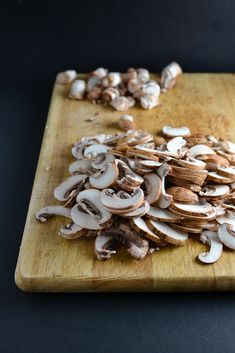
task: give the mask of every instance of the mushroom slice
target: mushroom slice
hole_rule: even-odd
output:
[[[146,189],[146,193],[145,200],[150,204],[151,204],[157,201],[159,198],[161,194],[162,187],[162,183],[161,179],[158,175],[153,173],[149,173],[144,176],[144,178]]]
[[[170,205],[173,201],[173,197],[165,192],[165,179],[167,175],[171,172],[171,168],[168,164],[164,163],[159,167],[158,171],[158,174],[161,178],[162,182],[161,183],[161,192],[160,196],[157,201],[158,206],[161,208],[166,208],[170,206]]]
[[[60,231],[57,233],[60,235],[64,238],[67,239],[74,239],[79,238],[87,234],[87,230],[83,229],[78,225],[72,222],[73,223],[67,224],[61,227]]]
[[[221,226],[218,230],[218,236],[221,242],[226,246],[231,249],[235,250],[235,229],[232,225],[224,223]]]
[[[230,190],[229,186],[227,185],[206,185],[199,193],[199,195],[210,199],[218,198],[222,198],[229,194]]]
[[[92,173],[91,165],[91,161],[86,159],[81,159],[76,161],[71,164],[70,163],[69,169],[69,173],[73,175],[78,174],[88,174]]]
[[[130,228],[130,224],[125,223],[121,222],[118,227],[121,232],[120,235],[122,243],[123,241],[128,247],[128,251],[131,255],[133,257],[136,259],[143,259],[148,253],[149,248],[149,244],[147,240],[141,235],[136,233],[132,230]]]
[[[188,127],[184,127],[174,128],[170,126],[164,126],[162,130],[163,134],[167,136],[168,137],[176,137],[180,136],[184,137],[192,135]]]
[[[206,169],[209,171],[217,171],[219,168],[224,167],[229,167],[229,161],[221,156],[217,154],[213,155],[202,155],[197,157],[202,161],[206,162]]]
[[[176,137],[175,137],[169,141],[168,140],[167,146],[167,150],[170,152],[178,154],[183,148],[186,144],[186,140],[185,140],[180,136]]]
[[[77,202],[80,207],[86,212],[96,219],[97,222],[101,225],[105,225],[111,219],[112,215],[103,205],[101,201],[101,192],[98,190],[94,189],[90,188],[92,189],[87,189],[80,192],[77,197]],[[86,227],[85,226],[80,224],[80,220],[77,222],[73,221],[75,223],[86,229]],[[88,228],[91,229],[93,228]]]
[[[43,208],[36,212],[36,220],[42,223],[46,222],[48,219],[49,218],[50,218],[57,215],[62,216],[69,218],[71,218],[71,209],[69,208],[67,208],[61,205],[57,205],[53,206],[48,206],[44,208]]]
[[[109,209],[112,209],[112,213],[119,213],[119,211],[124,211],[124,213],[127,211],[132,210],[135,208],[137,208],[143,203],[144,199],[144,194],[141,188],[136,190],[131,194],[126,193],[128,192],[119,191],[118,193],[115,193],[115,191],[111,189],[105,189],[101,191],[101,201],[104,206]]]
[[[169,211],[165,209],[161,209],[157,207],[153,207],[151,206],[149,210],[146,213],[147,216],[154,220],[158,220],[164,222],[176,222],[180,220],[181,220],[182,217]]]
[[[75,175],[71,176],[65,180],[55,188],[54,192],[54,196],[57,200],[62,201],[67,201],[70,197],[70,193],[75,189],[79,188],[79,186],[83,185],[85,182],[88,175],[84,174],[78,174],[80,175]]]
[[[227,142],[223,142],[223,147],[224,151],[231,154],[235,154],[235,144],[229,141],[225,141]]]
[[[94,249],[96,256],[98,260],[104,260],[108,259],[114,254],[116,254],[116,249],[120,242],[116,239],[113,236],[111,232],[103,232],[99,234],[98,235],[95,240]]]
[[[181,219],[180,224],[181,226],[191,228],[197,228],[209,230],[213,231],[217,231],[219,227],[218,223],[214,220],[212,221],[206,221],[198,219],[197,220],[187,219]]]
[[[92,230],[98,230],[102,229],[101,225],[98,222],[95,218],[95,217],[89,214],[84,212],[78,204],[75,204],[72,209],[71,212],[71,216],[74,223],[78,225],[82,228]]]
[[[149,168],[157,168],[161,166],[162,164],[161,162],[157,162],[152,160],[139,160],[138,163],[143,166]]]
[[[148,148],[146,152],[146,147],[145,150],[142,150],[138,151],[138,149],[127,149],[126,154],[127,156],[136,157],[140,158],[144,160],[149,160],[158,162],[159,158],[151,153],[149,153],[149,150]],[[155,151],[157,150],[152,150]],[[112,152],[113,154],[113,151]]]
[[[178,245],[184,245],[186,242],[188,238],[188,234],[179,230],[175,230],[165,223],[150,219],[148,224],[151,226],[152,230],[156,231],[160,238],[161,238],[171,244]]]
[[[194,192],[199,192],[201,190],[201,186],[198,185],[192,182],[186,181],[188,180],[181,179],[177,177],[175,177],[171,175],[170,175],[166,178],[168,178],[168,181],[175,185],[186,188]]]
[[[99,189],[102,189],[107,188],[113,185],[117,180],[119,171],[118,172],[118,168],[114,162],[113,163],[109,163],[105,164],[103,168],[95,174],[91,176],[90,175],[89,181],[92,187]]]
[[[231,167],[223,168],[219,168],[217,172],[222,176],[224,176],[230,179],[233,179],[234,182],[235,178],[235,167],[233,166],[229,166]]]
[[[130,218],[135,217],[141,217],[145,215],[149,210],[150,206],[148,202],[146,201],[144,201],[143,204],[142,204],[137,208],[132,211],[131,211],[124,213],[121,214],[122,217]]]
[[[182,187],[174,186],[172,187],[171,187],[166,190],[167,194],[171,195],[173,197],[173,201],[175,202],[189,204],[197,204],[199,201],[198,195],[193,192],[190,190]]]
[[[172,165],[171,167],[172,171],[171,175],[180,179],[186,180],[192,182],[201,186],[205,181],[207,177],[208,173],[206,170],[198,170],[181,167]]]
[[[102,169],[106,163],[113,163],[115,161],[115,157],[112,154],[108,153],[100,153],[96,158],[96,159],[91,162],[91,164],[92,168],[97,169]]]
[[[107,153],[109,149],[109,147],[105,145],[99,144],[93,144],[86,148],[85,147],[84,153],[84,157],[87,158],[91,158],[89,159],[96,158],[99,154],[103,153]]]
[[[172,227],[177,230],[184,231],[182,232],[197,234],[201,234],[201,233],[203,230],[204,229],[198,226],[195,226],[191,227],[182,225],[180,224],[172,223]]]
[[[80,160],[80,159],[84,159],[84,151],[86,147],[85,145],[80,142],[76,142],[72,148],[71,153],[72,151],[72,156],[77,159]]]
[[[188,160],[177,159],[171,158],[170,157],[169,162],[173,162],[173,163],[184,167],[190,169],[198,170],[202,170],[205,169],[206,165],[206,163],[198,159],[191,157],[190,156]]]
[[[203,231],[200,237],[200,241],[210,246],[210,251],[205,253],[198,254],[198,258],[201,262],[210,264],[215,262],[221,257],[223,248],[223,244],[221,242],[219,237],[218,236],[217,232],[209,231]]]
[[[231,155],[222,151],[218,150],[217,153],[222,157],[228,160],[230,164],[234,166],[235,164],[235,155]]]
[[[151,230],[149,228],[144,219],[140,217],[135,217],[132,219],[132,223],[135,228],[138,231],[144,232],[146,238],[160,245],[162,242],[161,238]]]
[[[224,223],[231,225],[235,230],[235,219],[233,211],[230,215],[228,210],[225,215],[220,217],[217,217],[216,220],[219,225],[221,225],[226,224]]]
[[[216,154],[214,150],[206,145],[200,144],[194,146],[190,148],[189,149],[189,156],[192,157],[196,157],[200,155],[211,155]]]
[[[207,176],[207,179],[217,183],[224,184],[228,184],[233,183],[234,180],[232,179],[221,175],[216,172],[209,172]]]
[[[212,205],[210,203],[206,202],[207,203],[194,205],[190,204],[172,203],[171,206],[171,210],[177,212],[178,212],[181,214],[199,217],[206,217],[214,213],[216,213],[215,212]]]

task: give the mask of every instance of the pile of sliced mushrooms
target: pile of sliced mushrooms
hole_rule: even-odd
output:
[[[185,245],[190,235],[209,245],[209,251],[198,255],[198,259],[204,263],[213,263],[221,257],[223,246],[235,250],[235,144],[209,135],[192,134],[187,127],[174,128],[170,126],[163,126],[162,137],[138,130],[130,130],[112,135],[103,134],[83,138],[74,144],[71,155],[76,159],[69,167],[70,176],[54,189],[54,198],[64,204],[55,206],[47,206],[36,213],[37,221],[44,222],[54,214],[70,218],[70,223],[61,227],[59,233],[63,238],[71,239],[92,235],[95,239],[94,251],[98,260],[108,259],[115,254],[120,245],[124,244],[133,258],[142,260],[147,255],[168,245]]]
[[[68,98],[73,99],[81,100],[86,97],[95,104],[99,103],[105,105],[109,104],[118,111],[126,111],[135,105],[138,100],[142,108],[147,109],[151,109],[159,105],[159,100],[160,92],[165,92],[175,86],[177,76],[182,73],[182,68],[175,62],[173,62],[163,69],[160,82],[150,79],[150,74],[148,70],[143,68],[136,69],[132,68],[129,68],[126,73],[110,72],[106,69],[101,67],[88,74],[86,81],[77,78],[77,72],[74,70],[69,70],[59,73],[56,80],[58,84],[65,85],[70,85],[70,88]]]

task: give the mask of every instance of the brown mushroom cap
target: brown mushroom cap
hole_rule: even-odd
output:
[[[167,187],[166,192],[173,197],[173,201],[176,202],[181,203],[192,204],[196,204],[199,202],[199,198],[197,194],[188,189],[182,187],[174,186],[169,188],[168,189]]]

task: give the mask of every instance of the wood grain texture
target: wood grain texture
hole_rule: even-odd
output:
[[[197,240],[197,236],[193,235],[185,247],[169,247],[153,254],[142,261],[133,260],[125,250],[121,249],[118,254],[108,261],[102,262],[95,259],[93,253],[93,239],[86,239],[66,240],[57,235],[59,228],[67,221],[60,217],[56,217],[43,224],[36,223],[35,212],[46,205],[57,204],[53,197],[53,191],[56,185],[68,176],[68,165],[73,159],[70,152],[72,144],[82,136],[97,134],[102,132],[111,133],[118,131],[117,122],[122,113],[115,111],[111,108],[98,105],[93,105],[87,101],[78,102],[66,99],[66,88],[55,85],[42,145],[18,261],[15,278],[18,287],[26,291],[52,291],[56,292],[79,291],[159,291],[230,290],[235,288],[235,253],[225,249],[219,262],[213,265],[202,265],[196,259],[197,255],[207,248]],[[166,124],[177,126],[187,125],[195,133],[205,133],[225,137],[231,140],[235,140],[235,76],[231,74],[184,74],[178,79],[176,88],[161,97],[161,105],[153,110],[146,111],[136,106],[127,112],[135,116],[138,128],[156,133]],[[86,121],[91,117],[95,118],[92,122]]]

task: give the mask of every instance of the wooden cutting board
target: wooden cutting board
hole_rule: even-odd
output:
[[[32,193],[15,276],[17,286],[26,291],[76,292],[83,291],[159,291],[230,290],[235,288],[235,252],[225,250],[219,262],[213,265],[203,265],[195,259],[200,252],[207,250],[207,246],[200,243],[195,235],[191,237],[186,246],[178,247],[168,247],[154,253],[142,261],[133,260],[124,248],[109,261],[102,262],[95,259],[93,253],[94,239],[86,239],[66,240],[57,235],[59,227],[67,221],[61,217],[56,217],[43,224],[36,223],[35,212],[46,205],[57,204],[53,197],[53,191],[56,185],[68,176],[68,165],[74,160],[71,156],[71,145],[83,135],[91,135],[104,132],[111,133],[119,131],[117,127],[117,122],[122,113],[115,111],[111,108],[98,105],[93,105],[87,101],[77,102],[66,98],[66,88],[55,84]],[[161,96],[161,105],[155,109],[147,111],[138,107],[130,109],[127,113],[135,116],[137,127],[151,132],[155,134],[165,125],[181,126],[188,125],[193,133],[201,133],[212,134],[235,140],[235,74],[184,74],[177,80],[177,86],[166,94]]]

